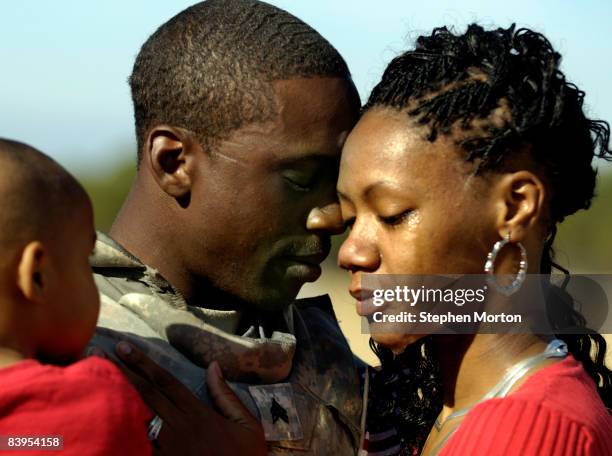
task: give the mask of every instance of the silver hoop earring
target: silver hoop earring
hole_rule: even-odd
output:
[[[515,278],[510,285],[505,286],[498,283],[494,274],[494,266],[497,255],[502,248],[511,241],[511,235],[509,231],[505,238],[495,243],[492,250],[488,253],[484,268],[486,274],[488,275],[487,282],[492,286],[500,293],[506,296],[509,296],[515,293],[522,285],[526,277],[528,264],[526,251],[523,245],[519,241],[516,245],[520,248],[521,259],[519,263],[519,270]]]

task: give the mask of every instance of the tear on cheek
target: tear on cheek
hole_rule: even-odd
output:
[[[409,216],[406,222],[407,224],[407,228],[409,231],[413,231],[420,225],[422,218],[419,210],[414,210]]]

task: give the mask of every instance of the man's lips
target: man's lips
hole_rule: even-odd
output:
[[[283,263],[283,270],[292,277],[303,283],[306,282],[314,282],[320,277],[322,270],[320,265],[327,255],[324,251],[318,253],[303,255],[287,255],[280,258]]]
[[[283,258],[293,262],[302,263],[310,266],[314,266],[318,267],[324,260],[328,254],[325,252],[316,253],[305,255],[292,255],[284,256]]]

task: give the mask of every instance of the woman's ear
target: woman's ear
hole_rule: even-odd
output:
[[[28,300],[39,303],[44,302],[49,286],[49,277],[50,271],[49,256],[47,251],[42,243],[38,241],[32,241],[26,245],[22,252],[17,271],[17,286]]]
[[[194,168],[194,158],[197,142],[192,133],[184,129],[163,125],[155,127],[149,132],[146,143],[145,158],[148,162],[153,175],[160,188],[171,197],[178,199],[183,199],[191,193],[192,175]]]
[[[518,242],[522,241],[528,233],[541,222],[545,210],[546,190],[542,180],[535,174],[529,171],[522,170],[512,173],[506,174],[498,181],[499,201],[499,208],[497,221],[499,236],[503,238],[510,232],[513,241]]]

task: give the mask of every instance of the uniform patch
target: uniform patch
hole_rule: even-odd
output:
[[[299,440],[303,438],[302,426],[296,409],[292,385],[288,383],[283,383],[279,384],[249,386],[249,391],[260,413],[262,423],[267,441],[276,441]]]

